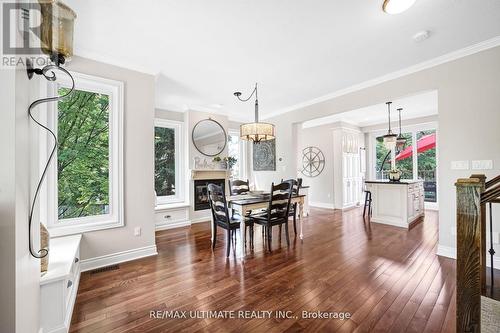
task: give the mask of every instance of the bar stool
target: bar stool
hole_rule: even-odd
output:
[[[365,217],[367,205],[368,207],[368,214],[371,218],[372,212],[372,207],[371,209],[372,200],[372,196],[371,192],[365,189],[364,191],[365,193],[365,200],[363,212],[363,217]]]

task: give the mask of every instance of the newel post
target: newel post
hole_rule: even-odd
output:
[[[457,314],[456,328],[457,332],[480,332],[481,304],[482,274],[483,268],[480,266],[486,253],[482,253],[481,225],[482,223],[480,198],[481,193],[484,189],[484,181],[478,178],[469,178],[467,179],[458,179],[456,184],[457,204],[457,241],[456,282],[457,294],[456,296]]]

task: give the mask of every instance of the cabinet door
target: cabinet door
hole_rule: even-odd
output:
[[[415,216],[414,201],[414,194],[412,193],[408,193],[408,209],[407,207],[408,217],[409,219],[413,218],[414,214]]]
[[[344,206],[348,205],[349,201],[349,181],[348,179],[344,179],[343,182],[343,206]]]

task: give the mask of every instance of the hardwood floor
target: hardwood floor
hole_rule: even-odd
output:
[[[364,222],[359,209],[344,212],[322,209],[313,209],[310,217],[304,220],[304,242],[293,236],[291,227],[291,247],[287,247],[283,235],[280,243],[276,227],[273,236],[273,253],[265,253],[260,229],[256,229],[254,250],[243,263],[232,254],[229,258],[225,257],[225,236],[220,229],[215,252],[211,251],[209,223],[205,223],[186,228],[158,232],[156,236],[159,255],[119,265],[119,269],[92,274],[88,272],[82,274],[70,332],[285,332],[305,331],[310,332],[455,332],[455,261],[435,255],[438,235],[437,212],[428,211],[424,221],[409,231],[394,227]],[[273,314],[271,318],[191,319],[188,312],[197,310],[205,311],[242,310],[274,311],[279,310],[292,311],[292,318],[278,318]],[[318,311],[329,312],[350,312],[350,319],[303,319],[301,311]],[[150,319],[150,311],[164,311],[173,310],[188,311],[186,319]]]

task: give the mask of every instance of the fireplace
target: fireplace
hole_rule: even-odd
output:
[[[225,179],[210,179],[206,180],[194,180],[194,210],[196,211],[209,209],[210,208],[208,196],[208,184],[215,184],[219,186],[225,187]]]

